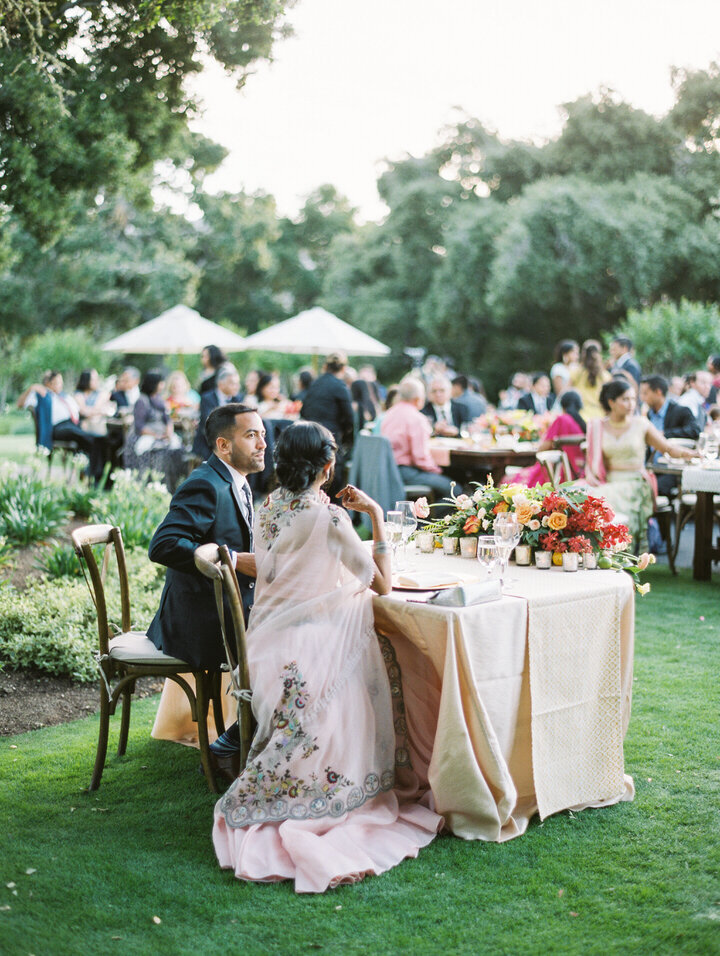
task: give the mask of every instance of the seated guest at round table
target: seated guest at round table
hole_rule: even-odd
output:
[[[44,375],[41,383],[32,384],[18,398],[17,407],[34,409],[35,414],[38,445],[52,451],[53,441],[74,441],[80,450],[89,457],[88,476],[97,483],[102,476],[105,460],[103,438],[83,430],[80,424],[80,412],[75,399],[63,391],[63,376],[59,371],[51,370]]]
[[[697,440],[700,430],[691,409],[680,404],[668,395],[668,384],[666,379],[659,375],[652,375],[642,378],[640,386],[641,401],[647,406],[647,419],[667,438],[680,438]],[[678,475],[657,475],[658,494],[670,496],[678,484]],[[648,453],[648,462],[657,462],[660,456],[658,451]]]
[[[383,416],[380,432],[391,442],[394,457],[404,484],[424,484],[430,486],[436,498],[448,497],[452,488],[452,481],[443,474],[431,456],[430,445],[431,427],[428,417],[420,411],[424,404],[425,392],[422,382],[415,378],[405,378],[399,386],[396,400]]]
[[[135,366],[127,366],[117,377],[115,387],[110,396],[111,400],[116,404],[118,410],[128,409],[132,409],[140,394],[139,384],[140,380],[140,372]]]
[[[451,397],[452,386],[449,378],[442,376],[436,376],[431,379],[428,388],[428,401],[422,408],[422,412],[429,420],[433,427],[433,434],[440,436],[454,436],[458,435],[462,426],[470,420],[470,416],[467,406],[461,402]]]
[[[183,453],[180,441],[174,430],[163,396],[165,378],[162,371],[155,369],[144,374],[140,388],[141,394],[133,410],[133,426],[128,435],[123,453],[125,467],[143,473],[149,470],[157,471],[162,474],[169,490],[174,493],[181,477],[183,465]]]
[[[347,513],[322,492],[332,479],[336,445],[332,434],[321,425],[308,421],[291,424],[278,439],[276,462],[280,487],[269,495],[259,512],[255,542],[256,590],[247,635],[247,651],[257,728],[247,766],[215,806],[213,840],[220,867],[231,869],[239,880],[268,882],[293,879],[296,892],[319,892],[384,872],[430,843],[443,823],[442,818],[400,791],[407,783],[404,751],[398,747],[387,667],[373,625],[372,592],[387,594],[391,588],[391,569],[381,507],[353,485],[344,487],[337,498],[346,508],[370,515],[374,542],[372,554],[360,540]]]
[[[468,421],[471,421],[486,413],[487,409],[487,402],[483,396],[478,392],[471,389],[469,379],[464,375],[460,374],[455,376],[452,380],[451,387],[451,398],[463,404],[467,410],[468,417]]]
[[[586,431],[586,424],[581,414],[582,402],[580,394],[571,389],[562,393],[559,402],[562,412],[555,418],[546,431],[538,447],[538,451],[549,451],[555,447],[555,441],[559,436],[584,435]],[[529,487],[548,482],[548,473],[541,461],[511,476],[506,476],[503,481],[522,484]],[[562,471],[561,481],[568,481],[583,477],[584,451],[577,445],[567,445],[561,448],[567,454],[572,474],[567,475]]]
[[[654,491],[652,478],[645,469],[646,444],[663,453],[690,459],[695,453],[691,450],[671,445],[659,430],[642,416],[634,414],[636,403],[635,390],[626,379],[615,379],[603,385],[600,395],[600,402],[607,415],[602,419],[594,419],[588,423],[585,482],[593,488],[594,492],[605,498],[619,520],[628,526],[632,535],[636,554],[647,550],[647,524],[654,511]]]
[[[171,414],[178,412],[186,412],[198,409],[200,401],[200,395],[192,388],[188,379],[184,372],[180,370],[175,370],[168,376],[167,385],[166,407]]]
[[[287,396],[281,394],[279,376],[274,373],[266,373],[260,376],[256,386],[257,408],[258,414],[264,419],[279,418],[283,417],[288,400]]]
[[[554,401],[551,391],[551,385],[549,376],[541,372],[534,372],[531,377],[532,384],[530,390],[521,396],[518,400],[517,409],[527,411],[533,414],[543,414],[552,409]]]
[[[111,399],[109,391],[101,391],[100,386],[100,381],[97,369],[86,369],[81,372],[76,385],[75,398],[80,414],[80,423],[83,430],[96,435],[107,435],[107,419],[115,413],[117,406]]]

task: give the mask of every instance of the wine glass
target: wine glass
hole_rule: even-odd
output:
[[[477,558],[480,564],[485,570],[488,577],[492,577],[499,564],[499,556],[496,538],[492,535],[482,535],[478,537],[477,550]]]
[[[512,552],[521,539],[522,527],[515,513],[511,512],[505,512],[496,515],[493,526],[494,536],[495,536],[501,563],[503,581],[504,581],[510,556]]]
[[[708,435],[706,440],[704,452],[705,458],[710,462],[717,460],[720,448],[717,438],[713,435]]]
[[[389,510],[386,515],[385,529],[386,537],[391,548],[391,559],[392,565],[396,565],[397,552],[397,548],[402,536],[402,513],[398,510]]]
[[[407,559],[407,542],[416,529],[418,522],[414,507],[414,502],[406,500],[396,501],[395,509],[400,512],[402,516],[401,523],[401,534],[403,545],[403,549],[402,562],[405,569],[409,567]]]

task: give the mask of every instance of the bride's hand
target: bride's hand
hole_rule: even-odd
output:
[[[370,513],[380,507],[369,495],[352,485],[346,485],[336,496],[346,508],[360,512]]]

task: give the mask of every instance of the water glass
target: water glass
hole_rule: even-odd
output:
[[[386,515],[385,529],[387,541],[390,545],[392,554],[392,562],[394,567],[396,562],[397,552],[397,547],[402,537],[402,512],[395,510],[389,510]]]
[[[484,568],[487,575],[492,576],[499,564],[499,557],[495,535],[483,535],[478,537],[477,542],[477,558],[482,568]]]

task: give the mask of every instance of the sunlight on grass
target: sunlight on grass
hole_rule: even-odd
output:
[[[0,804],[4,824],[0,832],[0,948],[3,953],[205,953],[229,951],[246,954],[323,952],[364,953],[709,953],[718,951],[718,846],[715,823],[720,803],[720,752],[717,745],[718,692],[716,675],[718,585],[691,582],[688,571],[674,581],[662,567],[651,571],[652,595],[638,601],[633,715],[626,743],[626,770],[636,778],[635,803],[535,820],[523,837],[498,846],[444,836],[388,874],[315,897],[297,897],[289,885],[245,885],[217,867],[210,839],[213,799],[199,773],[197,752],[148,737],[158,699],[135,703],[127,757],[110,756],[99,792],[84,792],[91,773],[97,723],[95,718],[0,740]]]

